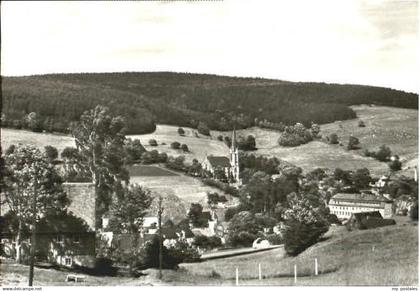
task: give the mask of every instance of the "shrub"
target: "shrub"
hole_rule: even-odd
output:
[[[418,202],[417,200],[410,210],[410,218],[414,221],[418,221]]]
[[[99,276],[115,276],[117,273],[117,268],[113,266],[113,260],[105,257],[100,257],[95,259],[94,266],[94,271],[93,269],[94,274],[95,274]]]
[[[44,147],[45,151],[45,153],[49,161],[52,161],[58,158],[58,151],[55,147],[48,145]]]
[[[391,156],[391,152],[390,148],[384,145],[382,145],[377,152],[366,150],[364,151],[365,156],[372,157],[382,162],[386,162],[390,160]]]
[[[360,144],[359,139],[353,136],[350,136],[349,139],[347,147],[348,150],[355,150],[360,148],[359,146]]]
[[[339,143],[338,139],[338,135],[335,133],[330,134],[328,137],[327,135],[327,140],[329,144],[337,144]]]
[[[235,233],[230,236],[229,237],[229,244],[236,247],[239,246],[244,247],[248,247],[252,246],[253,243],[257,237],[257,235],[246,231],[240,231],[239,233]]]
[[[358,125],[360,127],[365,127],[366,126],[364,122],[361,120],[359,120]]]
[[[162,152],[163,153],[159,153],[158,158],[158,162],[161,163],[166,163],[168,158],[168,155],[167,154]]]
[[[181,127],[179,127],[177,131],[179,135],[183,136],[185,133],[184,129]]]
[[[183,151],[184,152],[189,152],[189,149],[187,145],[186,144],[182,144],[181,147],[181,148]]]
[[[226,209],[224,217],[226,222],[230,221],[235,214],[239,212],[239,209],[236,207],[231,207],[227,209]]]
[[[199,122],[197,129],[200,134],[201,132],[201,134],[209,136],[210,134],[210,130],[206,123],[202,122]]]
[[[150,146],[158,146],[158,144],[156,140],[154,139],[150,139],[148,142]]]
[[[388,164],[389,168],[393,171],[397,171],[401,170],[402,166],[402,164],[399,158],[400,157],[396,155],[392,157],[391,160]]]
[[[223,136],[221,135],[220,134],[217,138],[217,140],[222,141],[223,141]]]
[[[242,137],[238,139],[238,149],[246,151],[252,151],[257,149],[256,146],[256,144],[255,137],[251,135],[248,135],[246,139],[242,138]]]
[[[203,235],[199,235],[194,238],[194,240],[193,245],[198,247],[203,248],[208,250],[216,248],[221,246],[222,244],[221,238],[220,238],[216,236],[212,236],[208,237]]]
[[[267,234],[265,238],[271,243],[269,244],[275,245],[279,245],[284,243],[284,241],[283,237],[279,234],[269,234],[268,236]]]
[[[176,142],[171,143],[170,147],[173,149],[180,149],[181,144],[179,142],[175,141]]]
[[[226,183],[209,178],[206,178],[201,181],[206,185],[211,186],[219,189],[230,195],[234,196],[238,196],[238,191],[235,187],[231,186],[227,183]]]

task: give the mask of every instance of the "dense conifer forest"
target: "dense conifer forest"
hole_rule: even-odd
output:
[[[83,112],[99,104],[109,107],[114,114],[125,116],[128,127],[127,133],[145,133],[154,131],[156,123],[186,126],[197,128],[199,122],[207,124],[210,129],[230,130],[235,122],[237,129],[262,124],[292,124],[299,122],[309,126],[312,122],[321,124],[339,120],[355,118],[356,114],[348,105],[367,104],[381,105],[418,109],[418,95],[391,89],[368,86],[315,83],[298,83],[256,78],[239,78],[211,75],[162,72],[154,73],[103,73],[59,74],[19,77],[2,77],[2,127],[31,128],[30,123],[34,123],[37,130],[65,132],[72,122],[78,120]]]

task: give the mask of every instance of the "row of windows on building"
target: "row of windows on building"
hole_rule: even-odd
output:
[[[352,213],[353,212],[341,211],[332,211],[332,214],[339,215],[346,215],[350,216]]]

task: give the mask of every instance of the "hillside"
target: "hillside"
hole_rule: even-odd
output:
[[[156,123],[184,126],[196,128],[200,120],[206,122],[211,129],[227,130],[232,128],[234,118],[237,128],[247,128],[260,121],[281,122],[288,124],[298,122],[307,124],[311,122],[324,123],[355,118],[355,112],[347,106],[364,103],[417,109],[418,95],[390,89],[368,86],[315,83],[298,83],[256,78],[238,78],[212,75],[158,72],[154,73],[111,73],[61,74],[19,77],[2,77],[3,112],[2,119],[3,126],[17,128],[25,126],[24,117],[31,112],[37,112],[40,127],[48,131],[65,132],[71,121],[77,121],[83,112],[99,104],[109,106],[115,114],[124,115],[128,124],[128,133],[149,133],[154,131]]]
[[[388,173],[389,169],[387,164],[363,155],[365,148],[371,151],[376,150],[382,145],[389,146],[393,154],[399,155],[403,164],[401,173],[412,177],[412,167],[418,163],[418,110],[378,106],[359,105],[350,107],[357,113],[358,119],[347,120],[321,125],[321,135],[326,136],[335,132],[344,146],[336,145],[331,145],[321,141],[315,141],[296,147],[280,147],[277,142],[279,135],[277,131],[254,127],[238,131],[238,135],[246,136],[250,134],[255,136],[258,150],[252,153],[259,155],[273,156],[299,166],[305,171],[310,171],[316,168],[328,168],[333,170],[338,167],[347,170],[351,170],[366,167],[375,175],[382,175]],[[350,134],[360,139],[360,150],[352,151],[345,150]],[[231,132],[223,132],[213,131],[212,135],[214,138],[221,134],[230,136]],[[358,120],[363,120],[367,127],[358,127]]]
[[[181,265],[183,270],[182,277],[172,278],[171,284],[192,284],[183,278],[198,276],[202,278],[208,276],[208,282],[196,282],[196,284],[218,284],[217,281],[234,284],[235,276],[235,268],[239,268],[240,285],[294,285],[293,278],[293,267],[296,263],[298,270],[298,285],[340,285],[344,286],[351,285],[386,285],[409,286],[418,285],[418,227],[410,222],[405,222],[397,225],[368,230],[359,230],[348,232],[343,226],[333,227],[325,236],[325,240],[314,245],[296,257],[286,257],[283,248],[263,252],[235,257]],[[316,278],[314,275],[314,258],[318,258],[320,275]],[[265,277],[262,281],[258,281],[258,264],[261,264],[262,273]],[[211,278],[217,278],[214,282]]]

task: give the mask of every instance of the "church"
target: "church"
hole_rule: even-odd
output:
[[[234,128],[232,135],[232,140],[230,150],[230,157],[222,156],[207,156],[205,160],[202,164],[202,169],[210,173],[213,177],[218,178],[216,173],[218,171],[224,174],[228,181],[230,183],[236,186],[241,186],[241,181],[239,175],[239,154],[238,150],[236,132]]]

